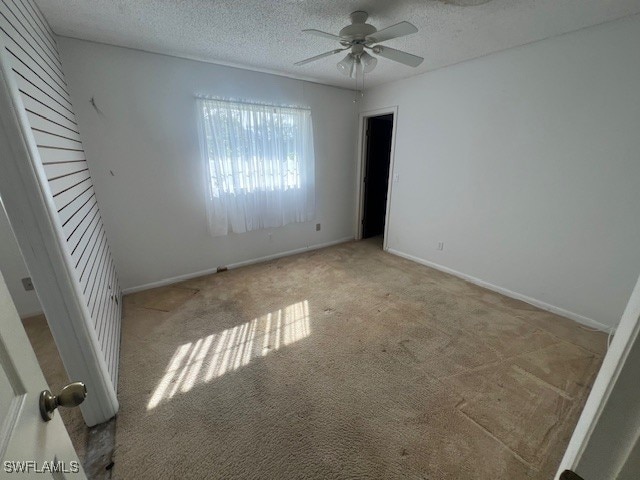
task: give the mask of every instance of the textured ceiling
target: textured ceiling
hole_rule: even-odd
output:
[[[456,6],[461,0],[442,1],[432,0],[87,0],[36,0],[55,32],[60,35],[270,72],[354,89],[354,81],[340,74],[335,66],[343,55],[336,55],[299,67],[292,65],[296,61],[337,48],[336,42],[303,34],[302,29],[313,28],[335,33],[349,23],[349,12],[365,9],[370,15],[369,22],[380,29],[406,19],[416,25],[420,32],[404,38],[388,41],[386,45],[425,57],[422,66],[414,69],[382,59],[366,80],[368,86],[403,78],[491,53],[640,12],[640,0],[494,0],[476,6]],[[481,0],[464,0],[473,4]]]

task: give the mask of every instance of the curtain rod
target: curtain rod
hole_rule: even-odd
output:
[[[198,94],[196,94],[195,98],[203,100],[210,100],[222,102],[227,103],[240,104],[269,107],[278,108],[286,108],[300,110],[311,110],[310,106],[289,105],[273,104],[253,101],[239,100],[230,99],[210,96]]]

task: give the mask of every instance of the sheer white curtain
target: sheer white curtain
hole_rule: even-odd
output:
[[[314,219],[315,209],[314,171],[315,167],[311,113],[310,109],[272,106],[223,100],[198,99],[201,128],[202,151],[207,171],[209,229],[212,235],[225,235],[230,232],[239,233],[264,228],[278,227],[293,222],[306,222]]]

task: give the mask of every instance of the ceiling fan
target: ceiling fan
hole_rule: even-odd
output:
[[[371,72],[377,64],[377,58],[368,53],[369,51],[376,55],[408,66],[415,67],[419,66],[424,59],[418,56],[382,45],[380,43],[418,32],[417,28],[409,22],[404,21],[378,31],[375,27],[367,23],[368,14],[363,11],[357,11],[350,14],[352,24],[345,27],[336,35],[313,29],[307,29],[302,31],[313,35],[338,41],[342,47],[295,63],[297,67],[350,49],[346,57],[337,64],[337,69],[346,76],[353,77],[360,71],[367,73]]]

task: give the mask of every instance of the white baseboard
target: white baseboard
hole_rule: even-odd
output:
[[[39,316],[43,314],[43,311],[39,310],[40,311],[36,311],[24,313],[20,315],[21,320],[24,320],[33,317]]]
[[[401,257],[435,269],[452,275],[479,286],[499,293],[511,298],[525,302],[539,308],[570,319],[588,327],[596,329],[608,333],[615,331],[615,327],[609,326],[592,319],[584,316],[527,296],[487,282],[472,276],[457,271],[448,267],[407,254],[394,249],[388,248],[388,252]]]
[[[312,245],[270,255],[247,260],[226,265],[227,269],[233,269],[284,257],[315,250],[351,241],[355,238],[351,236],[319,244]],[[217,267],[208,269],[177,276],[166,278],[158,281],[124,289],[122,290],[122,294],[125,295],[151,289],[169,285],[217,272]]]

